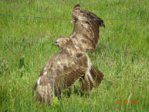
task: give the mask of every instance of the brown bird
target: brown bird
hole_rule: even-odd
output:
[[[83,53],[77,54],[74,56],[72,56],[62,51],[59,53],[49,60],[49,61],[44,67],[35,85],[34,90],[37,96],[37,99],[42,102],[47,103],[52,103],[53,97],[56,96],[60,96],[62,90],[69,87],[78,79],[86,74],[89,74],[88,69],[90,66],[88,62],[88,57],[84,54]]]
[[[77,48],[75,44],[74,44],[72,39],[70,38],[66,38],[62,37],[64,38],[58,38],[55,43],[60,49],[60,50],[73,57],[73,56],[82,55],[82,54],[86,55],[87,60],[85,61],[88,61],[83,63],[88,63],[88,69],[89,73],[87,75],[87,73],[81,77],[82,80],[81,89],[83,92],[87,92],[91,90],[93,87],[97,87],[103,79],[103,73],[94,67],[91,62],[89,58],[89,57],[86,52],[82,52],[81,50]]]
[[[79,5],[76,5],[73,10],[72,13],[74,23],[74,27],[73,32],[68,40],[70,40],[68,44],[65,45],[65,48],[63,45],[59,47],[63,47],[60,51],[60,52],[50,59],[48,63],[44,66],[36,83],[34,87],[34,92],[37,96],[37,98],[40,102],[47,103],[51,104],[53,100],[54,96],[60,96],[62,90],[69,87],[77,80],[81,77],[84,77],[84,82],[82,82],[82,87],[81,87],[83,91],[87,91],[98,85],[101,81],[103,77],[103,74],[98,70],[93,67],[89,58],[87,54],[86,55],[86,51],[94,51],[96,47],[99,37],[99,27],[104,25],[103,21],[94,14],[90,12],[81,9]]]

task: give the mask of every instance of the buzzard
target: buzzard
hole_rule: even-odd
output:
[[[102,80],[103,78],[103,73],[94,67],[91,62],[89,58],[89,57],[86,52],[82,52],[81,50],[77,49],[77,48],[71,39],[72,38],[63,38],[65,37],[57,39],[55,43],[60,49],[62,51],[72,56],[77,56],[78,54],[78,56],[83,54],[86,55],[87,60],[86,60],[87,62],[83,62],[86,63],[88,62],[88,68],[89,73],[84,75],[82,75],[84,76],[80,78],[83,79],[80,81],[82,81],[81,85],[81,89],[83,92],[88,91],[89,91],[94,87],[98,86]]]
[[[34,90],[37,95],[37,99],[42,102],[51,104],[54,96],[60,96],[62,90],[69,87],[77,80],[81,78],[83,79],[81,85],[81,90],[84,91],[88,91],[95,87],[100,83],[103,78],[103,74],[98,70],[93,67],[89,58],[86,53],[81,52],[77,52],[74,50],[76,50],[72,43],[71,45],[71,40],[64,38],[59,38],[57,44],[60,48],[60,52],[50,59],[48,63],[46,64],[41,72],[36,84]],[[64,39],[64,43],[63,41]]]
[[[91,69],[87,69],[92,65],[89,65],[90,63],[87,56],[84,54],[83,53],[77,54],[74,56],[72,56],[68,54],[64,51],[62,51],[50,59],[48,63],[44,66],[36,83],[35,86],[34,90],[37,95],[37,99],[42,102],[48,103],[52,103],[53,97],[56,96],[60,96],[61,92],[61,90],[69,87],[78,79],[81,77],[85,76],[85,74],[89,74],[88,76],[90,76],[89,71]]]
[[[36,83],[35,84],[34,88],[34,92],[37,96],[37,98],[40,102],[47,103],[51,104],[53,100],[54,96],[60,96],[62,90],[71,86],[74,82],[82,77],[83,77],[83,80],[81,86],[82,91],[88,91],[95,87],[100,83],[103,78],[103,74],[97,69],[93,66],[86,52],[89,51],[95,51],[96,47],[99,37],[99,27],[104,26],[104,23],[102,19],[101,19],[91,12],[84,10],[81,9],[79,5],[76,5],[73,9],[72,14],[74,26],[73,33],[68,37],[70,38],[61,38],[58,40],[56,42],[60,49],[60,52],[53,56],[43,68]]]

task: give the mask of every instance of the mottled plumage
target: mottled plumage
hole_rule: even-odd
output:
[[[38,100],[42,102],[51,103],[52,100],[55,95],[58,96],[60,96],[61,92],[61,90],[69,87],[78,79],[86,74],[87,69],[88,71],[88,65],[89,67],[87,60],[88,60],[86,55],[82,54],[79,54],[75,56],[72,56],[62,51],[60,53],[56,55],[52,58],[49,61],[45,66],[41,72],[41,73],[38,80],[37,81],[35,88],[34,88],[36,93],[38,96]]]
[[[81,89],[83,91],[89,91],[94,87],[98,86],[102,80],[103,79],[103,75],[101,71],[100,71],[94,67],[93,66],[89,58],[89,57],[86,52],[82,52],[79,48],[80,47],[78,47],[74,44],[72,39],[70,38],[66,38],[62,37],[64,38],[60,38],[56,40],[56,44],[60,49],[60,50],[73,57],[74,56],[80,55],[84,54],[82,55],[86,56],[86,59],[88,59],[83,61],[88,61],[83,63],[88,63],[87,69],[89,73],[88,74],[86,70],[86,74],[82,77],[80,78],[84,80],[82,80]]]
[[[99,35],[100,27],[105,27],[104,22],[101,18],[97,17],[96,15],[91,12],[84,10],[80,8],[80,5],[76,5],[73,9],[72,14],[73,20],[74,25],[73,32],[70,36],[75,43],[75,45],[79,46],[82,50],[83,51],[95,51],[96,47],[97,44],[99,39]]]
[[[74,27],[73,32],[70,36],[64,43],[65,45],[61,44],[62,41],[57,41],[57,44],[60,48],[60,52],[51,58],[48,63],[44,66],[36,83],[34,87],[34,92],[37,96],[37,98],[40,102],[47,103],[51,104],[53,100],[54,96],[60,96],[62,90],[71,86],[74,82],[82,77],[83,77],[83,80],[81,85],[82,91],[88,91],[99,84],[103,78],[103,74],[98,70],[93,67],[89,58],[87,54],[85,53],[88,51],[95,51],[96,47],[99,37],[99,27],[104,25],[103,21],[94,14],[88,11],[82,10],[79,5],[76,5],[72,11],[72,15],[74,23]]]

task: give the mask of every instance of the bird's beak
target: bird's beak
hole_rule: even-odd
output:
[[[53,44],[57,46],[58,46],[58,42],[56,41],[55,40]]]

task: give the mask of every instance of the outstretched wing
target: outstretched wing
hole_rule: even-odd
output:
[[[47,76],[48,80],[48,83],[46,84],[50,83],[52,87],[54,84],[55,88],[62,89],[60,88],[65,88],[71,86],[82,74],[83,76],[87,68],[87,59],[86,55],[81,54],[81,55],[71,56],[65,53],[59,53],[59,54],[53,57],[43,69],[43,70],[40,75],[40,77],[45,76]],[[40,84],[42,84],[41,81]],[[44,86],[44,83],[43,84]]]
[[[55,95],[58,96],[60,95],[62,89],[70,86],[80,77],[84,74],[87,68],[87,60],[86,56],[82,54],[83,55],[77,55],[73,57],[64,53],[59,53],[59,54],[50,59],[50,60],[45,66],[42,70],[36,83],[34,88],[34,92],[37,96],[38,101],[42,102],[43,103],[47,103],[51,104],[51,103],[53,100],[53,98]]]
[[[73,9],[72,13],[73,19],[75,19],[82,20],[82,22],[84,18],[84,21],[87,19],[90,21],[94,22],[101,27],[103,27],[101,26],[105,27],[104,21],[99,17],[95,14],[93,12],[82,9],[81,8],[79,4],[76,4]]]
[[[76,38],[77,41],[78,39],[78,43],[77,44],[81,46],[82,48],[83,46],[83,50],[85,51],[89,50],[87,51],[94,51],[96,48],[97,42],[98,44],[99,36],[99,30],[100,30],[99,28],[103,26],[104,28],[105,26],[104,21],[93,13],[89,11],[84,10],[79,7],[81,6],[77,4],[73,9],[72,14],[72,15],[74,22],[74,26],[72,35],[69,37]],[[83,36],[83,40],[82,38]]]

